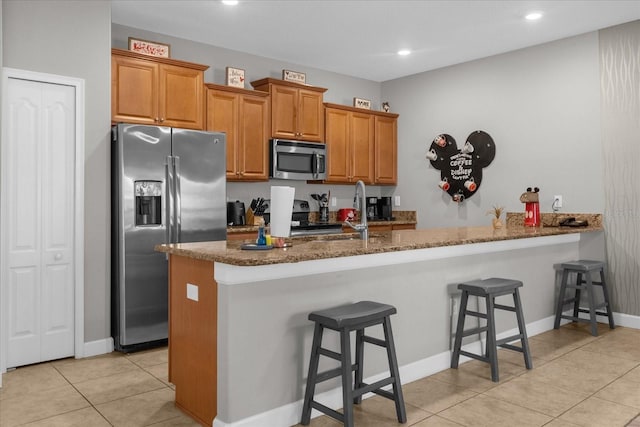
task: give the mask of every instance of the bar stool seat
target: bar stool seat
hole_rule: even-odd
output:
[[[604,273],[605,263],[601,261],[585,260],[578,260],[561,264],[562,272],[562,279],[560,288],[555,316],[554,329],[559,329],[561,319],[567,319],[576,322],[586,322],[590,323],[591,333],[594,337],[598,335],[596,315],[607,316],[610,328],[614,329],[615,325],[609,299],[609,295]],[[602,287],[604,302],[600,304],[595,303],[594,285]],[[580,298],[583,291],[587,293],[588,304],[588,308],[580,308]],[[573,315],[568,315],[563,314],[563,306],[573,302]],[[566,289],[574,289],[575,291],[573,298],[566,299]],[[592,281],[592,273],[599,273],[600,277],[600,282]],[[569,284],[569,278],[571,274],[576,274],[576,280],[575,284]],[[579,317],[579,313],[589,313],[589,319]],[[603,308],[607,311],[596,311]]]
[[[521,302],[518,289],[523,286],[522,281],[500,278],[491,278],[460,283],[458,287],[462,292],[454,345],[451,364],[451,368],[458,368],[460,354],[491,364],[492,381],[499,382],[497,350],[500,347],[523,353],[526,369],[532,369],[532,362],[529,348]],[[519,330],[518,334],[498,340],[496,339],[495,318],[494,309],[498,309],[515,312]],[[476,334],[486,331],[486,355],[479,355],[461,349],[463,337]],[[486,313],[468,310],[467,305],[469,295],[484,297],[486,304]],[[486,319],[486,326],[464,330],[465,319],[466,315]],[[514,307],[495,303],[495,298],[503,295],[513,295]],[[509,343],[518,339],[521,343],[521,348]]]
[[[310,424],[311,410],[316,409],[343,423],[346,427],[353,427],[353,404],[360,404],[363,394],[371,392],[395,401],[397,419],[401,423],[406,423],[406,413],[390,321],[390,316],[396,313],[396,308],[390,305],[369,301],[361,301],[352,304],[331,308],[310,313],[308,318],[315,323],[313,341],[301,420],[302,425]],[[386,347],[390,376],[372,384],[363,383],[364,342]],[[342,414],[318,402],[313,400],[316,384],[338,376],[342,378],[343,410]],[[340,354],[321,347],[324,328],[334,330],[340,333]],[[338,360],[342,366],[318,374],[319,355]],[[384,340],[363,335],[366,327],[382,324],[384,333]],[[351,331],[356,331],[356,346],[355,364],[352,364],[351,356],[350,335]],[[381,389],[388,385],[392,385],[392,392]],[[355,378],[351,375],[355,371]]]

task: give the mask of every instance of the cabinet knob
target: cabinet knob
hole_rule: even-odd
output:
[[[54,257],[55,260],[57,261],[62,259],[62,254],[60,253],[56,253]]]
[[[158,117],[157,117],[153,120],[156,122],[160,122],[160,118]]]
[[[160,118],[160,123],[162,123],[166,120],[164,118]]]

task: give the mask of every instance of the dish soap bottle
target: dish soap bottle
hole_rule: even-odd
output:
[[[256,240],[256,244],[259,245],[265,245],[267,244],[266,240],[264,223],[264,219],[261,219],[258,231],[258,236]]]

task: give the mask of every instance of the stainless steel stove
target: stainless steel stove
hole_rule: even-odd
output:
[[[320,222],[309,222],[309,215],[310,209],[309,202],[305,200],[295,199],[292,214],[291,237],[299,236],[333,234],[338,234],[342,232],[342,223]],[[266,205],[266,209],[264,212],[264,219],[268,225],[270,217],[269,213],[270,211],[270,200],[265,200],[262,206]]]

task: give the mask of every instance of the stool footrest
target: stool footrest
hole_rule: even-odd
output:
[[[319,373],[317,375],[316,379],[316,383],[324,382],[325,381],[342,375],[342,370],[340,367],[333,369]],[[356,370],[358,365],[356,364],[352,364],[351,368],[351,372],[352,371]]]
[[[478,334],[484,332],[488,331],[488,327],[486,326],[482,326],[484,327],[480,327],[463,331],[462,333],[462,337],[464,337]]]
[[[366,342],[382,347],[387,347],[387,343],[383,340],[376,338],[362,335],[362,339],[365,343]]]
[[[564,300],[562,304],[565,305],[569,304],[570,303],[575,303],[577,300],[577,298],[573,297],[575,298],[572,298]]]
[[[327,349],[320,347],[322,348],[318,348],[318,352],[319,354],[336,360],[339,361],[341,360],[341,354]]]
[[[464,315],[469,315],[485,319],[487,318],[487,315],[484,313],[469,310],[465,310]]]
[[[518,352],[523,353],[523,349],[520,347],[515,346],[510,344],[505,343],[503,344],[499,344],[497,345],[503,348]]]
[[[568,284],[564,286],[567,289],[573,289],[586,290],[587,288],[587,286],[578,284]]]
[[[512,306],[507,306],[499,304],[494,304],[494,308],[506,311],[515,312],[516,310],[516,308]]]
[[[357,397],[369,392],[373,392],[376,390],[380,389],[384,386],[391,384],[395,381],[395,377],[389,377],[372,384],[363,384],[364,386],[357,389],[353,390],[353,397]]]
[[[327,415],[339,421],[344,423],[344,415],[318,402],[314,400],[312,400],[310,405],[311,407],[312,408],[322,412]]]
[[[460,355],[462,355],[478,360],[485,362],[489,362],[489,358],[484,356],[479,355],[474,353],[468,352],[464,350],[460,350]]]
[[[496,344],[497,346],[501,346],[504,344],[511,342],[511,341],[520,340],[523,338],[523,334],[519,334],[512,336],[508,337],[498,340],[496,340]]]

